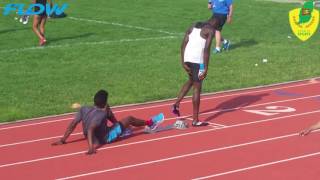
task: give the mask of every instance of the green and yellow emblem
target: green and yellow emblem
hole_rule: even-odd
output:
[[[304,41],[308,40],[316,31],[319,24],[319,11],[316,9],[314,9],[314,5],[313,1],[307,1],[309,2],[305,2],[302,8],[298,8],[294,9],[289,12],[289,19],[290,25],[294,34],[301,40]]]

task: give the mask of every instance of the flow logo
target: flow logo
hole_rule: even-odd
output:
[[[54,13],[58,15],[59,15],[63,14],[66,9],[67,9],[68,5],[69,4],[65,3],[60,7],[56,4],[51,5],[47,3],[46,5],[40,4],[30,4],[28,8],[27,6],[27,10],[24,11],[25,4],[21,4],[8,4],[4,7],[3,11],[3,15],[6,16],[10,14],[12,12],[17,12],[17,14],[21,16],[24,15],[38,15],[43,13],[44,12],[49,16]],[[36,10],[33,10],[34,9]]]
[[[316,4],[312,1],[309,1],[304,3],[302,8],[298,8],[294,9],[289,12],[289,20],[291,28],[293,32],[300,40],[305,41],[309,39],[316,31],[319,23],[319,11],[316,9],[314,9],[314,4]]]

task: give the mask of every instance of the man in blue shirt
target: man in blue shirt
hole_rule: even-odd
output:
[[[227,40],[222,37],[221,33],[223,26],[227,20],[227,23],[231,23],[232,19],[233,11],[233,0],[209,0],[208,5],[208,9],[212,9],[211,10],[213,14],[212,18],[213,18],[217,19],[220,23],[219,22],[219,26],[216,30],[215,36],[216,40],[216,47],[214,51],[216,53],[220,53],[221,51],[221,44],[223,41],[223,49],[227,50],[228,49],[230,45],[230,41]]]

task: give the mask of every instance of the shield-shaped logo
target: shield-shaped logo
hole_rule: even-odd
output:
[[[316,31],[319,24],[319,11],[313,7],[314,5],[312,1],[309,1],[304,4],[302,8],[298,8],[294,9],[289,12],[289,20],[291,28],[293,32],[300,40],[305,41],[309,39]]]

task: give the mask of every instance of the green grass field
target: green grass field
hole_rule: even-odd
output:
[[[24,25],[14,20],[15,14],[3,17],[1,8],[0,29],[0,122],[10,121],[40,116],[71,112],[70,105],[74,102],[79,102],[83,104],[91,104],[93,94],[102,87],[110,92],[110,105],[117,105],[150,101],[175,97],[186,76],[180,65],[180,45],[185,29],[195,21],[208,19],[212,14],[207,9],[207,0],[177,0],[173,1],[153,0],[137,0],[133,1],[105,0],[88,1],[84,0],[67,0],[70,6],[66,13],[69,17],[61,19],[50,19],[47,24],[47,32],[48,46],[43,48],[37,48],[37,39],[31,30],[31,23]],[[204,92],[213,92],[231,89],[256,86],[320,76],[320,42],[319,29],[313,37],[306,42],[301,42],[292,34],[288,21],[288,11],[298,6],[293,4],[283,4],[252,0],[235,1],[235,10],[233,23],[224,27],[223,35],[232,41],[232,50],[216,55],[212,53],[210,62],[209,73],[204,85]],[[13,1],[1,0],[0,4],[2,8],[6,3]],[[269,63],[262,63],[262,58],[267,58]]]

